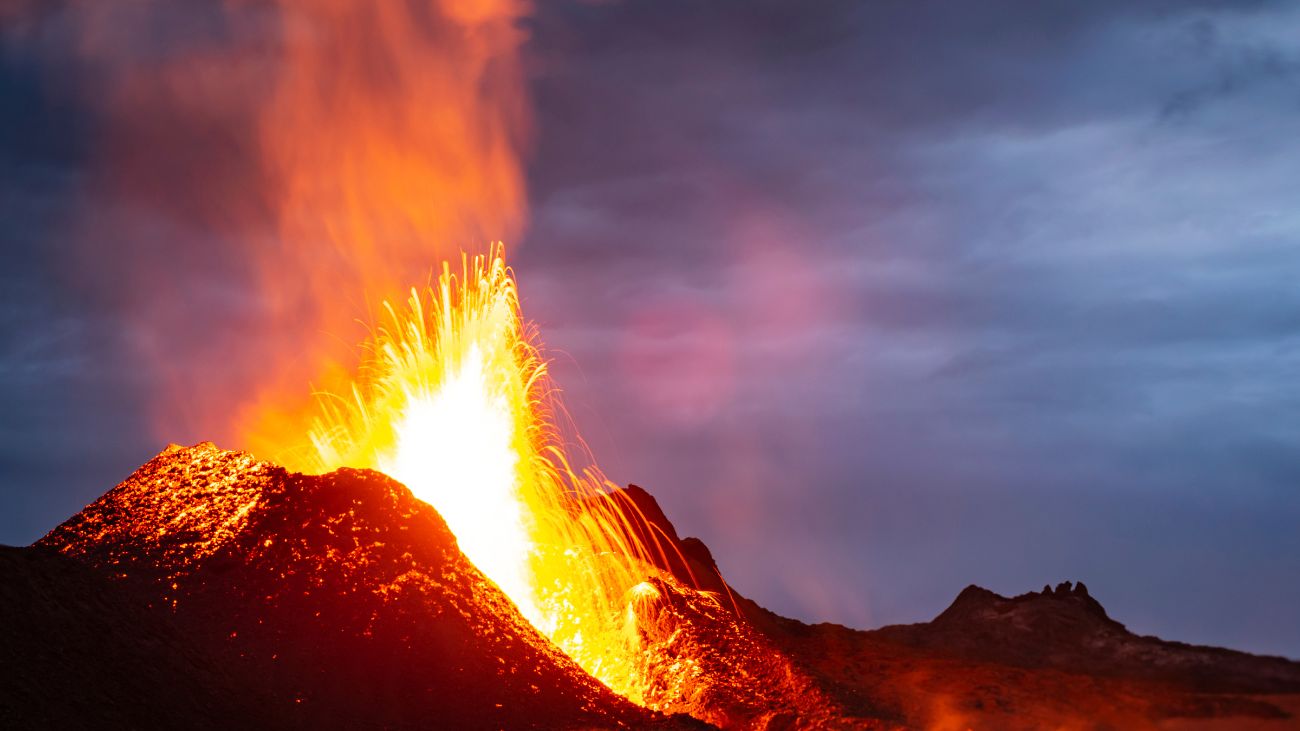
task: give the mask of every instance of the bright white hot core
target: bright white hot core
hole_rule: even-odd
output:
[[[395,451],[381,462],[381,470],[409,487],[416,497],[432,505],[443,516],[466,556],[516,602],[525,617],[540,627],[542,617],[534,602],[528,567],[530,546],[518,493],[518,455],[514,448],[514,423],[506,398],[492,390],[480,348],[471,344],[458,369],[448,373],[434,389],[411,394],[397,425]]]

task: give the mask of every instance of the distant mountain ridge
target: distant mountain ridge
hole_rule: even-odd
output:
[[[1300,693],[1300,664],[1284,658],[1260,656],[1221,648],[1197,646],[1134,634],[1110,617],[1081,581],[1073,586],[1066,581],[1054,588],[1007,598],[973,585],[964,589],[951,606],[929,623],[886,627],[876,631],[878,635],[917,647],[1024,668],[1052,667],[1101,676],[1179,683],[1200,692],[1221,693],[1247,692]]]

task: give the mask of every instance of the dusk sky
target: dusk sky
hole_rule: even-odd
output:
[[[971,582],[1008,595],[1081,579],[1114,617],[1141,634],[1300,658],[1300,114],[1300,4],[1281,2],[656,2],[539,2],[521,23],[531,130],[522,146],[528,193],[526,223],[508,244],[526,315],[536,323],[579,431],[612,481],[646,486],[685,535],[701,536],[736,589],[784,615],[861,627],[928,620]],[[176,373],[192,392],[237,390],[230,352],[258,352],[248,326],[261,306],[246,269],[247,231],[267,207],[248,115],[283,28],[261,3],[17,2],[0,15],[0,544],[29,544],[172,442],[217,438],[186,418]],[[199,103],[152,71],[233,50],[251,59]]]

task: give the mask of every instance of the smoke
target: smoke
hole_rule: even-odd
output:
[[[321,336],[351,321],[382,300],[405,301],[404,292],[425,281],[436,262],[498,239],[513,239],[520,231],[527,206],[520,155],[528,115],[518,51],[524,37],[517,25],[522,9],[514,0],[378,3],[334,0],[306,5],[283,2],[281,70],[270,104],[258,112],[258,131],[264,157],[277,184],[278,237],[258,250],[260,289],[270,303],[272,318],[290,338],[277,338],[277,362],[285,364],[242,414],[240,426],[253,442],[276,448],[299,438],[302,424],[293,417],[309,381],[330,376],[319,369],[340,363],[337,340]]]
[[[441,260],[518,239],[528,215],[522,159],[529,139],[530,113],[520,61],[526,5],[514,0],[442,0],[195,3],[158,1],[129,4],[82,2],[21,9],[5,20],[7,40],[46,57],[48,73],[76,89],[94,121],[93,152],[51,259],[68,288],[84,298],[83,307],[119,313],[152,383],[155,428],[160,439],[214,438],[272,456],[301,439],[312,384],[325,385],[354,362],[353,349],[382,300],[403,300],[409,287],[425,285]]]

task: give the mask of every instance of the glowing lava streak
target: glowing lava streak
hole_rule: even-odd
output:
[[[319,471],[345,466],[376,468],[396,478],[442,514],[468,558],[507,594],[530,621],[590,673],[632,700],[641,700],[644,680],[638,676],[635,631],[623,619],[639,585],[663,559],[663,549],[635,507],[594,469],[573,470],[556,422],[556,401],[547,380],[545,366],[520,315],[514,280],[498,248],[491,257],[464,258],[457,274],[446,264],[436,286],[423,293],[413,291],[404,310],[386,304],[387,322],[375,329],[348,397],[324,394],[312,434]]]
[[[460,364],[453,364],[438,390],[411,393],[405,413],[397,420],[395,452],[378,464],[381,471],[411,486],[417,497],[436,506],[457,538],[463,552],[509,596],[535,625],[541,620],[529,583],[527,562],[530,546],[519,499],[518,456],[511,448],[514,425],[506,398],[492,389],[480,346],[471,343]]]

